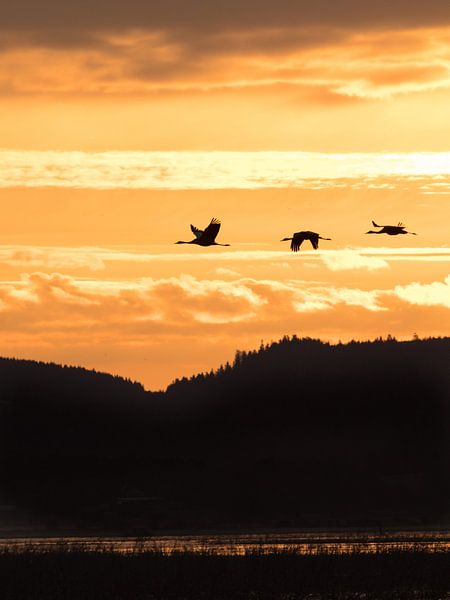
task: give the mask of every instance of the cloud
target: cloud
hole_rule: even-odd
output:
[[[333,286],[312,287],[308,290],[297,294],[303,298],[294,303],[295,309],[300,312],[310,312],[318,310],[328,310],[339,304],[343,304],[349,306],[359,306],[365,308],[366,310],[375,312],[387,310],[379,302],[380,293],[378,290],[368,291],[358,289],[344,288],[337,288]]]
[[[253,87],[261,95],[263,87],[290,97],[303,93],[305,100],[309,94],[329,102],[336,98],[380,99],[400,94],[450,88],[449,51],[450,11],[423,12],[424,18],[416,21],[409,10],[390,25],[391,11],[378,11],[369,18],[370,11],[366,4],[361,11],[356,8],[356,1],[349,3],[360,19],[343,19],[344,11],[333,11],[329,5],[324,15],[313,8],[285,5],[275,11],[268,4],[261,13],[260,2],[255,10],[240,5],[236,10],[208,10],[205,4],[193,1],[189,15],[186,1],[179,13],[142,6],[136,13],[107,7],[108,19],[96,11],[89,11],[89,21],[83,26],[80,21],[84,10],[78,11],[75,19],[57,25],[59,11],[55,8],[47,21],[39,26],[39,18],[26,26],[27,14],[22,13],[22,19],[0,20],[0,60],[2,89],[9,94],[120,95],[209,93],[251,91]],[[124,17],[114,25],[114,15]]]
[[[406,302],[427,305],[449,306],[449,281],[425,285],[413,284],[389,290],[368,290],[333,286],[299,280],[280,281],[267,279],[239,278],[234,280],[200,279],[187,275],[159,279],[145,278],[127,281],[80,279],[56,273],[50,274],[37,272],[23,275],[19,281],[3,282],[0,286],[2,329],[36,333],[45,337],[54,334],[62,336],[69,332],[76,332],[80,335],[117,335],[120,330],[122,334],[140,338],[151,333],[177,331],[194,331],[197,323],[216,325],[239,323],[260,323],[287,322],[297,314],[309,315],[316,312],[333,311],[341,306],[359,307],[368,313],[384,312],[388,310],[384,300],[394,296]]]
[[[0,246],[0,262],[15,267],[58,269],[88,269],[94,271],[100,270],[105,268],[105,264],[102,257],[102,253],[92,249],[82,247],[72,248],[28,247]]]
[[[404,286],[396,286],[394,289],[394,294],[403,300],[411,304],[423,306],[442,306],[450,308],[450,275],[442,282],[433,282],[428,284],[424,284],[416,282],[408,284]]]
[[[327,27],[350,29],[370,28],[376,30],[442,24],[450,21],[450,10],[445,0],[431,0],[425,5],[418,1],[395,0],[388,4],[375,5],[357,0],[341,0],[338,4],[322,0],[311,3],[304,0],[294,3],[289,0],[280,0],[276,6],[269,0],[250,1],[243,3],[236,0],[219,0],[214,3],[199,2],[195,0],[130,0],[125,4],[120,0],[98,0],[94,5],[86,0],[68,0],[62,4],[54,0],[42,0],[37,4],[32,0],[17,0],[2,6],[0,17],[1,29],[8,31],[29,31],[46,32],[50,40],[60,32],[86,31],[111,32],[125,30],[144,29],[185,34],[231,31],[245,31],[252,28]],[[60,33],[61,45],[64,45],[64,36]]]
[[[268,279],[238,278],[234,280],[200,279],[185,275],[179,277],[120,280],[82,279],[61,274],[35,272],[0,284],[0,352],[4,355],[68,362],[111,371],[143,380],[150,388],[167,384],[173,377],[205,370],[231,359],[236,348],[247,349],[257,346],[261,339],[276,339],[286,333],[317,336],[331,340],[372,337],[389,333],[400,336],[449,334],[448,323],[450,276],[444,281],[427,284],[411,284],[383,290],[365,290],[354,287],[339,287],[294,279],[282,282]]]
[[[328,250],[326,254],[322,255],[322,259],[326,267],[332,271],[337,271],[359,269],[365,269],[370,271],[388,268],[389,266],[388,262],[383,258],[370,256],[365,256],[357,252],[349,250],[342,250],[333,252]]]
[[[287,250],[222,250],[193,248],[189,251],[159,252],[146,252],[139,250],[125,250],[95,247],[57,247],[0,245],[0,262],[13,267],[31,269],[38,268],[51,270],[58,269],[68,271],[83,269],[94,271],[104,270],[109,265],[116,263],[142,264],[175,262],[180,263],[208,262],[245,263],[259,262],[269,263],[271,267],[287,272],[299,261],[307,266],[316,263],[322,264],[331,271],[339,271],[365,269],[370,271],[388,268],[391,262],[405,261],[416,262],[450,262],[450,247],[402,247],[398,248],[382,247],[362,247],[331,250],[322,249],[318,251],[303,249],[300,254],[295,254]],[[241,274],[235,269],[219,266],[214,269],[214,273],[220,276],[239,278]]]
[[[227,268],[219,267],[215,269],[215,273],[220,276],[233,277],[240,277],[241,275],[240,273],[234,270]]]
[[[352,306],[362,306],[369,310],[383,310],[378,303],[379,292],[331,287],[295,280],[285,282],[240,278],[232,281],[216,279],[197,279],[188,275],[161,279],[145,278],[127,281],[112,281],[77,279],[66,275],[35,272],[23,275],[19,281],[0,283],[0,295],[3,317],[14,314],[21,317],[16,323],[19,328],[35,327],[39,325],[46,331],[55,321],[62,330],[83,327],[83,321],[91,325],[98,319],[95,326],[102,330],[113,322],[117,325],[123,321],[123,327],[141,325],[144,321],[182,328],[197,321],[213,323],[222,323],[253,319],[258,320],[268,320],[285,313],[301,312],[328,309],[340,303]],[[60,321],[62,314],[66,315],[64,325]]]
[[[50,187],[96,189],[157,189],[178,190],[201,189],[251,189],[296,187],[307,189],[324,189],[336,187],[407,189],[409,185],[427,191],[437,189],[441,192],[450,190],[450,152],[372,153],[337,153],[268,151],[250,152],[217,151],[213,152],[151,152],[115,151],[106,152],[28,151],[0,150],[0,160],[3,166],[3,172],[0,178],[0,187]]]

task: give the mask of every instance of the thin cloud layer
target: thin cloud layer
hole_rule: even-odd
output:
[[[296,187],[307,189],[324,189],[338,187],[405,189],[409,183],[416,189],[422,187],[425,192],[448,192],[450,188],[450,152],[396,153],[366,153],[330,154],[316,152],[231,152],[69,152],[0,150],[0,187],[52,187],[98,189],[166,189],[170,190],[209,189],[254,189]]]
[[[357,252],[350,250],[342,250],[344,251],[327,252],[322,259],[326,267],[332,271],[341,271],[357,269],[365,269],[370,271],[388,268],[389,264],[387,260],[383,258],[371,256],[365,256]]]
[[[289,263],[297,263],[301,260],[305,262],[318,262],[331,271],[362,270],[374,271],[389,268],[390,262],[406,261],[415,262],[450,262],[450,248],[446,247],[425,248],[421,247],[409,247],[393,248],[385,247],[347,248],[335,250],[314,250],[302,249],[300,256],[289,251],[263,250],[237,250],[197,252],[150,252],[90,247],[50,247],[28,246],[5,246],[0,246],[0,263],[13,267],[31,269],[36,268],[68,270],[81,269],[97,271],[106,269],[108,264],[118,263],[145,264],[174,262],[179,263],[209,262],[246,263],[274,261],[271,265],[285,270],[289,268]],[[237,277],[240,273],[228,267],[217,267],[215,271],[218,276]]]
[[[75,248],[34,247],[24,246],[0,246],[0,263],[16,267],[56,269],[88,269],[92,271],[97,271],[105,268],[105,263],[103,259],[105,252],[99,249],[79,247]],[[115,253],[111,252],[111,260],[114,260]],[[126,252],[122,258],[126,261]]]

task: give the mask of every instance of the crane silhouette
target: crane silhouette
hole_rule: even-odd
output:
[[[220,221],[213,217],[209,225],[204,229],[206,230],[201,230],[191,224],[190,226],[191,230],[195,236],[194,240],[188,241],[180,241],[174,242],[177,244],[194,244],[202,246],[209,246],[213,245],[222,246],[230,246],[230,244],[220,244],[215,241],[217,235],[220,229],[221,224]]]
[[[319,239],[326,240],[331,240],[331,238],[326,238],[322,237],[317,233],[309,231],[301,231],[293,234],[293,237],[287,237],[282,239],[281,241],[285,241],[292,240],[290,246],[291,250],[295,252],[299,251],[301,244],[306,240],[310,241],[314,249],[318,249]]]
[[[399,222],[397,226],[385,225],[377,225],[373,220],[372,222],[373,226],[381,229],[377,231],[370,230],[365,233],[368,234],[384,234],[391,235],[408,234],[417,235],[417,233],[409,232],[405,231],[406,227],[403,223]]]

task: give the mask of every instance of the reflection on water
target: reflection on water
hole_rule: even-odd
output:
[[[450,531],[398,531],[384,534],[320,532],[305,533],[231,534],[174,535],[139,537],[56,537],[0,539],[0,551],[19,552],[29,550],[45,552],[60,549],[67,551],[110,551],[120,553],[132,553],[148,551],[156,551],[169,554],[183,551],[222,554],[243,554],[256,551],[260,552],[291,551],[302,554],[315,554],[323,552],[342,553],[356,552],[363,553],[385,552],[395,550],[420,550],[434,552],[445,552],[450,550]]]

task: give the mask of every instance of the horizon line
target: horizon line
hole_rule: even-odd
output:
[[[361,343],[391,342],[398,343],[407,343],[422,342],[442,340],[450,340],[450,336],[445,335],[441,336],[437,336],[421,337],[415,333],[410,337],[396,336],[388,333],[384,339],[382,335],[372,339],[361,339],[353,337],[347,341],[334,341],[308,336],[301,337],[295,334],[284,334],[279,339],[268,342],[261,340],[260,346],[252,350],[240,350],[238,347],[235,351],[234,356],[239,352],[245,354],[257,351],[262,347],[266,348],[283,341],[286,337],[289,341],[296,339],[300,341],[315,341],[333,347],[341,345],[349,345],[354,342]],[[153,390],[146,388],[142,382],[119,374],[85,367],[79,364],[61,363],[30,358],[20,358],[16,356],[4,356],[0,355],[0,360],[30,362],[45,365],[73,369],[80,369],[88,372],[120,379],[131,383],[140,385],[145,393],[166,393],[168,388],[175,383],[184,379],[190,379],[200,373],[195,373],[188,376],[177,377],[168,384],[165,389]],[[230,363],[228,360],[225,364],[221,364],[215,368],[211,368],[205,373],[208,374],[216,371]]]

